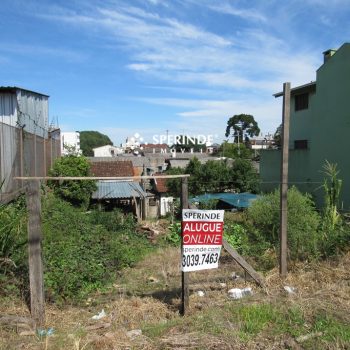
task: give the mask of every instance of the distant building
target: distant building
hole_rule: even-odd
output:
[[[125,153],[135,153],[135,152],[139,153],[140,151],[140,144],[139,139],[134,136],[129,136],[131,137],[127,137],[126,142],[121,144],[121,146]]]
[[[274,139],[272,134],[268,134],[264,136],[262,135],[251,138],[249,141],[248,147],[252,149],[252,150],[256,150],[267,149],[273,147],[274,143]]]
[[[104,146],[98,147],[93,149],[94,155],[94,157],[115,157],[120,154],[122,154],[125,152],[121,148],[110,145],[106,145]]]
[[[78,132],[65,132],[61,133],[61,153],[62,155],[66,155],[70,153],[70,151],[72,151],[77,154],[81,154],[82,152],[80,148],[80,133]]]
[[[214,154],[218,152],[220,148],[220,145],[216,143],[212,143],[214,144],[208,145],[206,147],[206,153],[210,154]]]
[[[151,153],[155,154],[156,153],[161,153],[165,154],[169,152],[170,149],[168,145],[166,144],[142,144],[140,147],[142,151],[145,155]]]

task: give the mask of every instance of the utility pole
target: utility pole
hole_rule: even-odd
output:
[[[287,273],[287,219],[288,209],[287,205],[288,177],[289,149],[289,135],[290,113],[290,83],[288,82],[283,84],[283,104],[282,127],[282,141],[281,164],[281,175],[280,198],[280,273],[281,277],[286,277]]]

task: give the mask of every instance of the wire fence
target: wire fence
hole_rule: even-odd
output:
[[[0,122],[0,182],[1,186],[0,191],[0,202],[6,202],[16,197],[21,191],[23,187],[23,181],[17,180],[14,177],[29,176],[47,176],[48,172],[56,158],[60,156],[60,134],[59,130],[49,132],[47,139],[25,131],[21,128],[14,127]]]

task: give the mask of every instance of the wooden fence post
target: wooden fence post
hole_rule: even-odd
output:
[[[183,272],[182,270],[182,300],[180,313],[184,316],[189,306],[189,273],[187,272]],[[188,194],[188,179],[186,178],[182,178],[181,187],[181,209],[188,209],[189,207]],[[181,259],[182,261],[183,251],[183,247],[181,242]],[[181,241],[182,243],[182,238]]]
[[[28,222],[28,249],[29,269],[30,291],[31,313],[32,317],[36,323],[37,327],[43,327],[45,324],[45,304],[44,295],[43,272],[42,254],[41,245],[42,238],[41,223],[41,211],[40,188],[40,180],[29,180],[27,183],[27,200]]]
[[[287,214],[288,206],[287,208],[288,174],[289,152],[289,132],[290,110],[290,83],[284,83],[283,88],[283,99],[282,134],[281,176],[280,199],[280,273],[281,277],[285,277],[287,274]]]

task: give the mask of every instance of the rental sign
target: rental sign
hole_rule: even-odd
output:
[[[182,212],[182,271],[185,272],[202,270],[207,269],[217,268],[221,250],[223,234],[224,216],[224,210],[200,210],[184,209]]]

